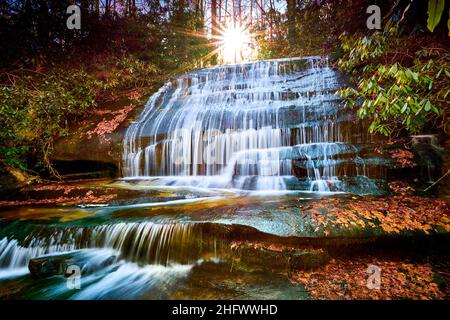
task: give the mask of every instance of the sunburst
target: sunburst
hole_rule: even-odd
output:
[[[217,41],[219,57],[222,63],[239,63],[245,61],[251,60],[255,53],[255,49],[253,41],[253,37],[249,29],[242,25],[238,24],[234,25],[233,24],[226,26],[222,26],[219,28],[218,43]]]
[[[236,22],[230,21],[229,22],[219,23],[216,27],[216,31],[212,34],[206,34],[200,31],[189,31],[181,29],[176,30],[178,33],[201,38],[207,39],[208,43],[201,44],[198,46],[214,48],[210,52],[201,58],[201,64],[214,56],[218,57],[217,62],[222,64],[237,63],[254,60],[257,54],[257,47],[255,39],[257,35],[262,33],[253,33],[250,26]]]

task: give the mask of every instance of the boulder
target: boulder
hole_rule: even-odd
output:
[[[41,279],[46,278],[57,275],[65,275],[68,266],[72,264],[69,257],[63,256],[50,256],[48,257],[36,258],[29,261],[28,267],[31,274],[33,278],[37,279]]]
[[[82,275],[86,274],[90,274],[105,267],[113,264],[118,258],[110,252],[105,252],[98,256],[95,256],[95,252],[91,252],[89,253],[81,251],[77,251],[69,253],[45,256],[29,260],[28,268],[33,278],[40,279],[56,276],[69,276],[73,273],[68,271],[68,266],[78,266]]]
[[[9,166],[7,164],[0,160],[0,194],[6,194],[10,193],[15,190],[25,186],[30,182],[33,178],[28,175],[24,172],[19,169]]]

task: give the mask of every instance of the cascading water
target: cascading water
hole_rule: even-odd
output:
[[[30,259],[44,255],[65,252],[87,248],[107,248],[116,250],[120,258],[124,258],[130,261],[142,261],[164,265],[174,262],[192,262],[199,258],[202,250],[212,249],[202,238],[201,229],[194,224],[185,223],[177,224],[157,224],[150,222],[134,223],[117,223],[90,227],[64,228],[50,231],[48,236],[33,235],[29,241],[24,240],[22,245],[15,239],[9,241],[6,237],[0,240],[0,270],[13,269],[27,266]]]
[[[252,194],[276,194],[271,190],[299,190],[305,192],[326,192],[377,193],[379,187],[376,182],[385,175],[383,164],[370,147],[372,140],[363,124],[349,111],[345,109],[335,92],[341,85],[340,75],[328,66],[326,60],[318,57],[273,60],[203,69],[181,77],[165,85],[151,97],[139,119],[128,128],[123,143],[123,180],[144,180],[137,183],[120,182],[122,188],[160,189],[154,197],[145,195],[138,199],[117,199],[117,203],[97,208],[95,203],[81,209],[84,214],[91,209],[94,214],[67,224],[63,221],[38,224],[26,221],[12,222],[0,220],[0,281],[18,277],[30,278],[29,263],[40,259],[49,264],[60,259],[78,262],[83,266],[83,290],[77,292],[67,291],[62,275],[57,282],[43,280],[38,298],[75,298],[86,299],[109,298],[166,297],[170,289],[187,276],[192,268],[206,261],[217,262],[227,255],[226,237],[218,235],[218,229],[207,229],[209,225],[243,224],[252,227],[244,213],[262,215],[258,223],[260,231],[290,232],[298,226],[290,221],[283,221],[273,227],[272,217],[265,218],[264,210],[253,209],[239,190],[270,190]],[[227,216],[232,205],[227,202],[234,197],[242,201],[244,216]],[[196,218],[196,208],[204,209],[200,220]],[[207,190],[193,187],[212,188]]]
[[[90,227],[64,227],[60,228],[46,227],[30,230],[30,234],[23,239],[0,238],[0,281],[27,275],[30,267],[30,260],[37,258],[44,260],[43,272],[56,261],[66,261],[66,265],[80,266],[83,277],[83,286],[87,289],[72,293],[72,299],[128,298],[138,297],[141,292],[154,288],[156,292],[170,284],[174,285],[176,281],[185,278],[193,267],[205,257],[215,257],[220,245],[215,238],[203,237],[200,225],[189,223],[168,223],[162,224],[145,221],[143,222],[122,222]],[[50,294],[47,298],[55,298],[68,290],[63,280],[47,290]]]
[[[365,161],[355,156],[358,151],[356,144],[366,143],[369,138],[350,128],[359,129],[352,115],[344,111],[341,101],[335,94],[341,83],[339,74],[327,66],[327,60],[316,57],[263,61],[203,69],[181,77],[165,85],[151,97],[139,119],[128,128],[124,139],[123,172],[125,179],[152,179],[164,185],[186,185],[254,190],[289,189],[312,191],[347,191],[348,178],[366,175]],[[346,183],[341,182],[344,176]]]

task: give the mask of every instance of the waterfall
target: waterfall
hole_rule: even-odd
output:
[[[50,230],[48,236],[40,235],[39,232],[31,234],[21,243],[16,239],[9,239],[5,237],[0,240],[0,271],[27,267],[30,259],[50,254],[63,253],[86,248],[106,248],[113,249],[118,252],[119,258],[135,262],[141,261],[150,264],[168,265],[173,262],[181,262],[185,263],[197,260],[203,251],[208,250],[215,251],[217,242],[203,239],[201,230],[196,224],[188,223],[166,224],[157,224],[150,222],[128,222],[103,225],[92,227],[75,227]]]
[[[193,185],[197,186],[248,189],[295,189],[315,191],[329,191],[338,188],[341,177],[361,175],[362,164],[350,159],[341,159],[349,150],[355,154],[358,150],[352,143],[367,143],[367,137],[356,136],[352,130],[352,126],[358,127],[354,116],[344,110],[342,102],[335,93],[340,87],[342,82],[338,73],[328,66],[327,60],[319,57],[307,57],[264,61],[202,69],[168,82],[150,98],[140,117],[127,130],[123,145],[123,176],[127,179],[157,179],[164,185]]]

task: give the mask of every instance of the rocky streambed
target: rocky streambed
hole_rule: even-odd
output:
[[[448,249],[450,224],[449,207],[443,200],[403,194],[375,197],[347,194],[319,195],[315,193],[295,192],[272,193],[231,190],[152,186],[147,182],[115,180],[85,180],[26,187],[11,200],[0,201],[0,297],[4,299],[149,299],[204,299],[256,299],[320,299],[385,298],[442,299],[448,297],[449,262]],[[73,266],[78,267],[81,275],[80,289],[67,287]],[[380,270],[380,289],[369,289],[367,282],[373,270]]]

